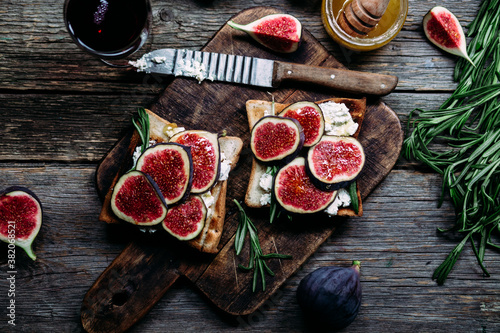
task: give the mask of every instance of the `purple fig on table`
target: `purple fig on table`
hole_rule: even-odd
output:
[[[262,45],[276,52],[283,53],[291,53],[297,50],[301,41],[302,33],[302,26],[299,20],[292,15],[284,14],[271,14],[245,25],[238,24],[232,21],[228,21],[228,25],[234,28],[245,32]]]
[[[17,186],[13,186],[0,191],[0,240],[9,244],[13,244],[23,249],[31,259],[35,260],[36,257],[32,250],[31,246],[40,229],[42,222],[42,206],[40,201],[34,193],[25,187]]]
[[[354,260],[351,267],[342,267],[334,266],[322,267],[317,269],[302,279],[297,289],[296,294],[298,302],[306,318],[311,324],[319,329],[338,330],[346,327],[352,323],[358,314],[361,303],[362,291],[360,280],[360,262]]]
[[[464,33],[459,21],[458,20],[455,15],[445,8],[440,6],[436,6],[429,11],[424,17],[423,22],[423,28],[426,36],[433,44],[445,51],[464,58],[473,65],[474,65],[473,61],[469,58],[466,48],[466,41]]]

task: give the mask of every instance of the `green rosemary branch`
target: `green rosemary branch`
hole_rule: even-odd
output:
[[[265,291],[266,287],[265,276],[265,272],[271,276],[274,276],[274,272],[269,268],[265,260],[274,258],[281,259],[289,259],[293,256],[274,253],[264,255],[260,244],[256,228],[252,221],[248,217],[239,202],[235,199],[234,201],[239,210],[239,222],[235,236],[235,247],[236,255],[240,255],[244,245],[247,233],[249,235],[250,245],[250,253],[248,266],[239,265],[238,267],[243,270],[248,271],[254,270],[253,276],[252,291],[256,292],[257,281],[260,275],[262,283],[262,290]]]
[[[411,112],[408,124],[408,133],[403,145],[403,156],[409,159],[416,159],[429,166],[443,177],[441,197],[439,201],[439,207],[447,193],[455,209],[456,219],[455,224],[451,229],[439,231],[454,231],[465,234],[462,240],[435,271],[432,278],[442,285],[459,257],[466,243],[470,242],[479,265],[485,276],[490,276],[484,264],[485,248],[489,246],[498,250],[500,246],[493,242],[491,235],[500,231],[500,58],[500,0],[484,0],[475,19],[469,24],[468,35],[472,38],[467,49],[475,67],[465,60],[458,60],[453,77],[458,83],[457,88],[447,100],[436,110],[424,110],[416,109]]]

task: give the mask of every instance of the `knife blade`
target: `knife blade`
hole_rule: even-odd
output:
[[[169,48],[155,50],[145,54],[139,59],[129,63],[140,72],[196,78],[200,83],[205,80],[227,82],[269,88],[277,88],[282,82],[289,81],[319,85],[341,91],[358,94],[379,95],[386,95],[395,89],[398,80],[396,76],[309,65],[286,62],[247,56]]]

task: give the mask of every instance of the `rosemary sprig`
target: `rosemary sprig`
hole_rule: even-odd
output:
[[[138,108],[137,114],[132,116],[132,122],[138,133],[141,139],[141,153],[147,149],[149,145],[149,134],[150,128],[149,117],[147,113],[144,108]]]
[[[435,271],[433,277],[439,284],[443,284],[467,242],[471,243],[472,249],[485,276],[490,276],[483,262],[486,246],[499,250],[500,246],[494,243],[491,237],[492,233],[500,231],[500,62],[500,0],[484,0],[476,17],[469,26],[468,35],[472,38],[468,46],[468,52],[475,65],[471,65],[467,61],[459,60],[455,68],[454,78],[458,83],[456,90],[438,109],[428,111],[417,109],[411,112],[408,124],[409,133],[404,142],[403,154],[406,158],[419,160],[443,176],[442,189],[439,207],[448,193],[455,210],[456,218],[455,225],[449,230],[437,229],[443,232],[448,231],[456,231],[465,235],[462,240]]]
[[[234,201],[239,210],[239,222],[235,236],[235,247],[236,255],[240,255],[244,245],[247,233],[249,235],[250,245],[250,249],[249,262],[248,266],[238,265],[239,268],[246,271],[254,270],[253,276],[252,291],[256,292],[257,281],[260,275],[262,283],[262,290],[265,291],[266,287],[265,276],[265,272],[271,276],[275,275],[273,271],[268,266],[265,261],[267,259],[277,258],[278,259],[289,259],[293,256],[274,253],[264,255],[260,244],[256,228],[252,221],[248,217],[239,202],[235,199]]]

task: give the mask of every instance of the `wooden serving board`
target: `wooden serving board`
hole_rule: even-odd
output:
[[[294,256],[289,260],[269,260],[268,264],[276,276],[266,276],[266,290],[262,292],[260,280],[256,292],[252,292],[252,274],[238,269],[238,264],[248,265],[248,246],[241,256],[235,256],[234,237],[238,221],[238,214],[233,199],[243,200],[249,177],[252,157],[248,147],[250,133],[244,103],[250,99],[271,100],[267,90],[244,86],[204,81],[200,84],[194,79],[176,78],[151,108],[157,115],[190,129],[202,129],[216,132],[227,131],[228,135],[239,136],[244,140],[244,148],[238,164],[231,173],[228,184],[226,220],[218,253],[214,255],[202,254],[166,237],[137,235],[134,239],[100,276],[84,298],[81,314],[83,327],[89,332],[124,331],[145,315],[154,304],[159,300],[179,276],[185,276],[218,307],[229,314],[238,315],[250,314],[260,307],[316,250],[333,232],[337,223],[342,223],[342,218],[328,218],[324,213],[296,219],[291,222],[286,219],[269,224],[267,209],[252,210],[247,208],[247,213],[257,226],[263,253],[277,252]],[[397,115],[384,103],[369,98],[366,115],[359,138],[364,147],[367,160],[358,182],[362,198],[366,197],[388,174],[396,162],[401,150],[403,134]],[[303,42],[297,52],[284,57],[267,51],[245,34],[225,25],[202,50],[207,51],[260,57],[330,67],[342,67],[306,29],[303,34]],[[119,171],[130,142],[130,136],[125,136],[103,160],[96,172],[97,189],[102,196],[108,191],[112,179]],[[289,86],[270,91],[278,103],[289,103],[304,100],[317,101],[336,96],[357,97],[307,86]],[[256,7],[244,11],[231,18],[238,23],[247,23],[263,16],[278,11],[269,7]],[[364,214],[370,214],[370,209],[366,206]]]

